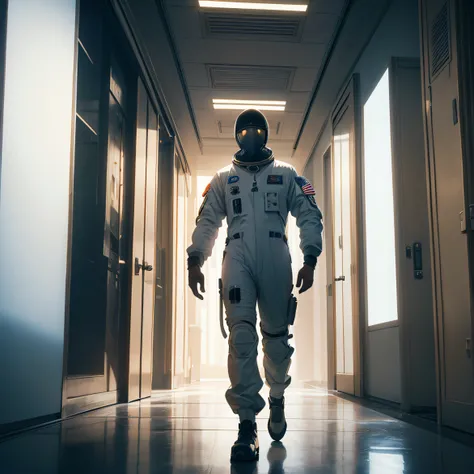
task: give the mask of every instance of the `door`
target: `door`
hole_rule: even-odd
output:
[[[334,280],[333,284],[334,302],[336,390],[350,394],[359,394],[359,340],[357,300],[355,296],[357,292],[357,229],[355,217],[357,210],[356,202],[355,173],[356,138],[354,93],[356,84],[354,78],[343,93],[333,114],[333,147],[333,250]]]
[[[156,241],[156,203],[158,176],[158,142],[159,138],[158,117],[154,110],[142,81],[139,78],[138,85],[135,178],[133,224],[133,260],[130,328],[130,349],[128,399],[130,401],[147,397],[151,395],[153,346],[152,342],[155,299],[155,263]]]
[[[467,234],[464,163],[467,158],[463,153],[459,109],[459,96],[456,17],[455,2],[435,0],[421,3],[423,41],[424,85],[427,104],[425,120],[427,131],[428,165],[430,172],[431,235],[433,242],[432,262],[435,275],[435,307],[438,329],[438,340],[440,367],[441,422],[454,428],[474,433],[474,391],[473,362],[471,342],[472,329],[469,272],[469,260]]]
[[[124,52],[120,55],[120,61],[114,60],[113,51],[105,48],[102,42],[103,5],[85,2],[81,7],[80,29],[78,47],[78,66],[72,238],[70,300],[70,310],[67,330],[66,379],[64,385],[64,409],[66,415],[94,406],[116,403],[121,371],[120,331],[123,326],[122,301],[128,292],[129,232],[129,213],[123,211],[129,203],[127,196],[130,173],[129,164],[134,160],[130,149],[130,131],[132,123],[129,104],[130,92],[133,88],[133,71]]]
[[[433,306],[432,275],[430,257],[429,209],[428,204],[423,122],[423,110],[420,62],[419,58],[393,58],[390,70],[390,115],[392,126],[391,140],[393,157],[395,228],[399,319],[400,325],[401,401],[402,410],[412,412],[423,411],[434,415],[437,402],[435,340]]]
[[[174,242],[176,251],[174,258],[174,280],[176,284],[175,291],[174,318],[174,362],[173,360],[174,369],[173,388],[176,388],[190,381],[188,353],[188,324],[186,307],[187,301],[187,284],[186,280],[187,276],[186,265],[187,229],[188,189],[187,177],[184,164],[177,153],[175,155],[175,201],[174,226],[175,238]]]
[[[327,264],[326,266],[327,288],[327,337],[328,359],[327,363],[328,383],[327,390],[336,390],[335,348],[335,335],[334,331],[335,327],[334,318],[335,314],[334,307],[334,288],[335,284],[334,279],[334,243],[333,188],[333,168],[332,147],[330,146],[323,156],[324,184],[324,210],[326,250],[325,252]]]
[[[157,228],[156,255],[156,282],[155,299],[153,377],[153,389],[172,389],[172,371],[173,321],[172,317],[174,300],[173,296],[174,292],[173,262],[175,253],[173,243],[174,233],[173,224],[173,198],[175,190],[174,185],[174,139],[167,130],[166,125],[160,116],[159,165],[159,181],[157,193],[157,213],[156,224]]]

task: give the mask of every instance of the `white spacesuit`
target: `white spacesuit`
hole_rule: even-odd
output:
[[[229,342],[228,369],[231,385],[226,394],[227,401],[241,421],[248,420],[255,422],[255,417],[266,405],[259,393],[263,385],[257,364],[256,304],[259,308],[263,342],[265,379],[270,388],[270,407],[273,400],[280,403],[282,412],[284,391],[291,381],[288,373],[294,349],[288,344],[292,293],[292,281],[291,258],[285,234],[288,212],[293,215],[300,230],[301,248],[311,275],[322,249],[322,217],[315,200],[313,186],[304,178],[299,176],[292,166],[275,160],[271,151],[265,147],[268,130],[266,120],[260,112],[250,110],[241,114],[236,124],[236,134],[241,150],[235,157],[233,163],[217,173],[206,189],[188,252],[190,265],[202,265],[210,255],[222,221],[227,217],[228,233],[222,271],[223,296],[230,333]],[[246,149],[241,130],[250,132],[253,127],[256,131],[255,136],[265,133],[256,149],[261,153],[252,153],[254,160],[242,160]],[[286,431],[284,416],[278,417],[268,429],[274,439],[281,439]]]

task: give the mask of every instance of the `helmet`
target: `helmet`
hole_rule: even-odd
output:
[[[234,155],[234,161],[238,164],[263,164],[273,159],[272,151],[266,147],[269,133],[269,128],[267,120],[263,114],[259,111],[254,109],[247,109],[239,115],[235,123],[235,138],[241,150]]]

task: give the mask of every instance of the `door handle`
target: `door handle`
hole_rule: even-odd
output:
[[[415,279],[419,280],[423,279],[423,264],[422,249],[422,245],[420,242],[416,242],[413,244],[414,258],[413,262],[414,270],[414,275]]]
[[[135,275],[139,275],[140,273],[140,269],[144,267],[139,263],[139,259],[137,256],[135,259],[135,266],[134,264],[135,271]]]
[[[341,281],[345,281],[345,276],[341,276],[337,278],[335,278],[335,280],[336,282]]]
[[[153,266],[148,264],[147,262],[143,262],[143,264],[141,264],[139,263],[139,259],[137,256],[135,259],[135,275],[139,275],[141,269],[144,271],[151,271],[153,270]]]

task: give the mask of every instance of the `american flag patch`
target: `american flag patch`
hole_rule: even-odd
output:
[[[304,194],[308,196],[312,196],[316,194],[314,189],[310,182],[305,178],[303,177],[299,177],[299,176],[294,179],[301,188]]]

